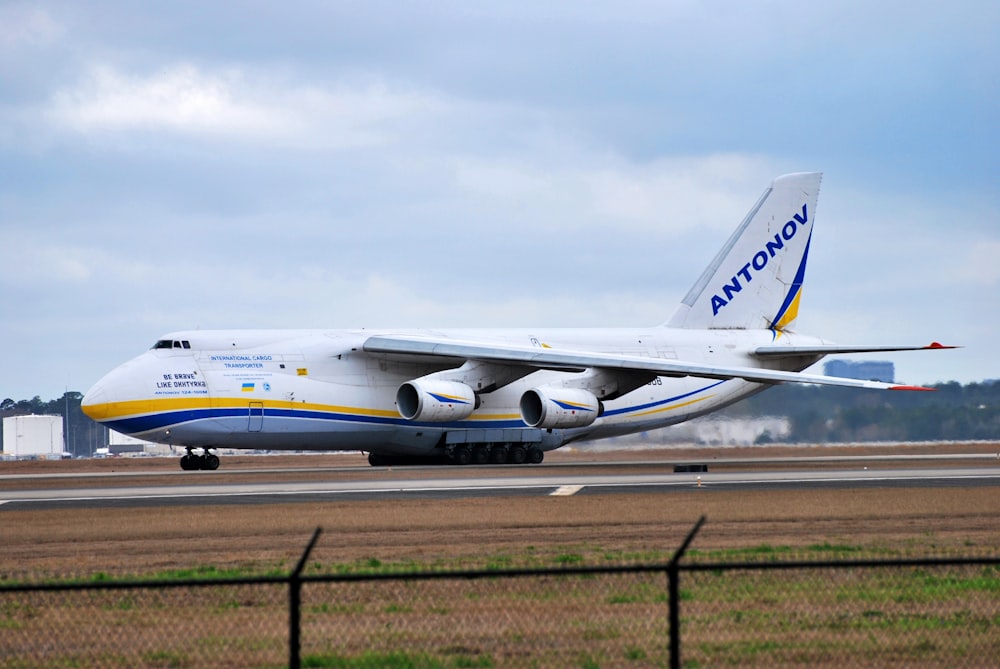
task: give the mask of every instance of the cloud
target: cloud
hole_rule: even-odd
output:
[[[170,68],[157,75],[145,78],[124,75],[107,66],[94,67],[85,80],[74,88],[56,93],[50,113],[57,122],[83,132],[94,130],[126,130],[136,128],[162,129],[201,134],[231,134],[240,135],[273,132],[283,124],[280,115],[251,101],[239,99],[239,73],[217,76],[206,76],[193,66],[183,65]]]
[[[767,175],[775,174],[773,161],[763,157],[731,153],[673,157],[640,162],[606,152],[595,152],[577,144],[567,157],[548,160],[531,152],[516,159],[491,156],[462,158],[454,164],[455,186],[469,198],[477,200],[482,207],[515,221],[522,215],[539,238],[558,233],[596,229],[646,233],[652,238],[675,237],[679,234],[706,231],[730,231],[753,204],[751,196],[741,195],[741,191],[750,193],[764,190]]]
[[[118,246],[102,248],[86,242],[81,243],[69,237],[53,239],[43,233],[37,235],[25,225],[16,225],[3,230],[4,244],[0,245],[0,287],[20,293],[25,290],[60,291],[76,285],[85,295],[87,286],[129,286],[148,281],[156,276],[155,266],[121,253]]]
[[[378,80],[329,86],[302,85],[236,68],[209,70],[187,63],[173,64],[152,75],[129,74],[109,65],[93,66],[79,82],[55,92],[45,114],[57,126],[83,134],[148,132],[300,148],[329,149],[374,145],[389,141],[389,123],[437,111],[446,105],[442,100],[423,93],[394,89]]]
[[[974,285],[980,288],[995,291],[1000,282],[1000,240],[984,240],[976,243],[968,249],[964,261],[960,263],[961,270],[959,276],[969,284]]]
[[[64,35],[65,27],[54,19],[46,10],[27,3],[21,4],[13,3],[0,7],[0,51],[11,51],[24,48],[36,48],[51,45]]]

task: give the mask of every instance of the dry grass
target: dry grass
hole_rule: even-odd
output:
[[[1000,547],[1000,497],[993,488],[903,488],[797,491],[717,491],[703,488],[658,495],[588,495],[563,498],[472,498],[453,501],[415,500],[236,506],[24,511],[2,511],[3,550],[0,554],[0,573],[8,578],[42,578],[71,574],[140,574],[205,565],[223,568],[242,566],[256,572],[293,564],[316,526],[325,530],[313,559],[320,564],[347,564],[362,560],[477,566],[499,555],[580,553],[669,554],[701,514],[709,518],[692,547],[702,551],[767,545],[799,548],[826,542],[911,552],[967,551]]]

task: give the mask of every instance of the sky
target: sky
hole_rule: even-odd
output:
[[[206,2],[0,1],[0,347],[0,399],[54,398],[87,388],[113,367],[147,349],[162,333],[193,328],[521,327],[649,326],[663,323],[767,185],[780,173],[818,170],[824,175],[797,330],[844,344],[958,344],[962,350],[875,356],[895,362],[897,380],[908,383],[1000,379],[1000,178],[1000,5],[962,0],[855,2],[640,0],[553,2]]]

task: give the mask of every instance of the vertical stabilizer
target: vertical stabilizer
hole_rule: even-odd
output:
[[[688,293],[667,325],[672,327],[718,329],[769,329],[782,330],[790,327],[797,316],[822,173],[798,173],[781,176],[775,179]]]

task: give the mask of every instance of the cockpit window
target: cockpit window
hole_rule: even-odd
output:
[[[191,343],[187,340],[168,340],[159,340],[154,344],[153,349],[191,349]]]

